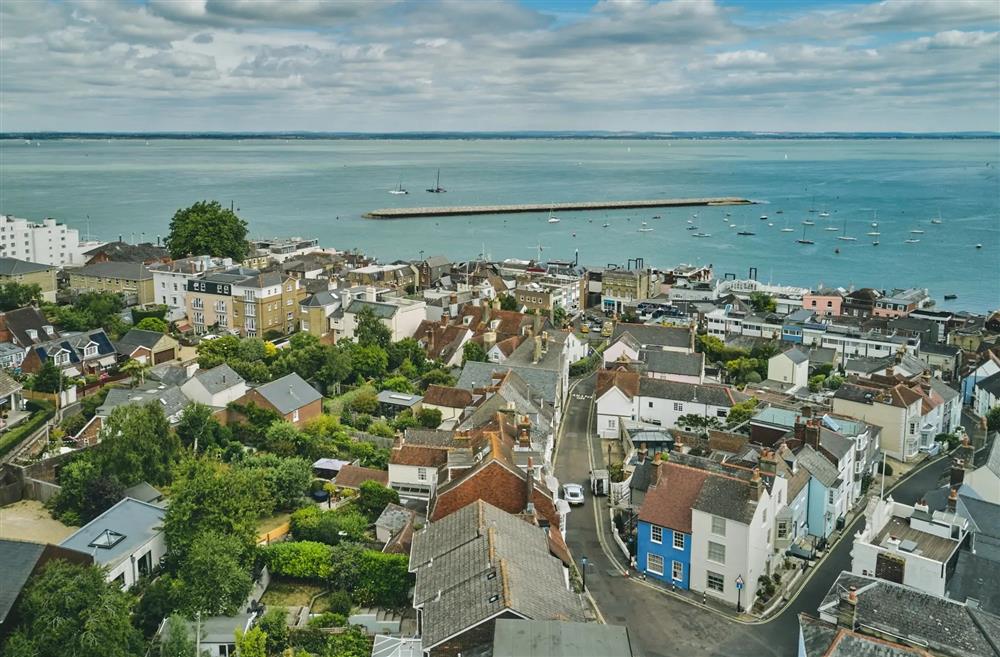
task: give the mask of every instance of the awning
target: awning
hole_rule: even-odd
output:
[[[76,377],[82,374],[81,370],[74,366],[63,370],[64,376],[71,377]]]

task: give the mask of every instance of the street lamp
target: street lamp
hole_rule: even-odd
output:
[[[582,585],[585,593],[587,589],[586,584],[586,576],[588,561],[587,557],[583,556],[581,560],[582,570]]]
[[[737,602],[737,613],[742,613],[741,600],[741,596],[742,590],[744,586],[744,581],[741,574],[736,577],[735,583],[738,597]]]

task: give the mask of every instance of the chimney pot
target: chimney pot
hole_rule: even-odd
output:
[[[957,488],[951,488],[950,494],[947,499],[947,508],[949,512],[953,514],[956,513],[957,508],[958,494]]]

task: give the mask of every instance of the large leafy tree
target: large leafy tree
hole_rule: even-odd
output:
[[[244,260],[249,252],[249,245],[247,241],[247,224],[232,211],[223,207],[216,201],[200,201],[187,208],[179,209],[171,219],[170,230],[166,243],[168,250],[173,258],[182,258],[190,256],[207,255],[232,258],[238,261]]]
[[[483,346],[477,342],[470,340],[465,343],[463,347],[463,363],[471,361],[476,362],[486,362],[487,358],[486,352]]]
[[[749,303],[755,312],[770,313],[776,311],[776,300],[769,294],[762,292],[751,292],[749,299]]]
[[[391,342],[391,333],[389,329],[375,314],[370,306],[365,306],[357,315],[356,320],[357,324],[355,332],[358,344],[362,346],[370,346],[374,345],[384,349],[388,348]]]
[[[50,360],[46,359],[43,363],[33,379],[33,387],[36,391],[48,393],[54,393],[59,391],[62,376],[60,370]]]
[[[173,432],[160,404],[152,402],[144,405],[126,405],[115,408],[105,422],[102,432],[102,441],[96,454],[99,466],[107,473],[116,475],[124,485],[129,486],[144,481],[157,485],[170,483],[172,466],[178,461],[181,452],[179,440]]]
[[[15,614],[17,624],[14,633],[0,650],[0,654],[48,655],[72,655],[76,657],[134,657],[143,653],[142,636],[129,622],[133,598],[114,583],[106,581],[104,570],[95,566],[80,566],[57,560],[50,562],[33,579],[19,601]]]
[[[0,284],[0,311],[8,311],[25,306],[41,297],[41,290],[40,286],[33,284],[23,284],[12,282]]]
[[[171,615],[168,620],[165,635],[160,645],[160,657],[197,657],[195,640],[191,636],[186,623],[179,615]]]
[[[374,522],[382,512],[388,503],[392,503],[399,504],[399,498],[398,492],[391,488],[386,487],[373,481],[367,481],[361,484],[359,493],[356,504],[360,511],[366,515],[370,521]]]
[[[135,325],[135,329],[164,333],[168,331],[169,327],[168,323],[164,320],[156,317],[145,317]]]
[[[120,313],[124,307],[124,301],[120,294],[110,292],[94,291],[79,294],[71,305],[59,306],[50,317],[65,330],[84,331],[102,327],[111,333],[120,333],[126,330],[120,317]]]
[[[207,615],[233,614],[239,609],[251,591],[253,584],[249,572],[249,547],[237,537],[209,529],[200,533],[195,537],[185,558],[178,568],[178,585],[175,592],[178,608],[189,616],[199,613]]]
[[[198,403],[192,403],[183,410],[176,426],[176,433],[184,448],[191,449],[194,453],[203,452],[207,450],[225,448],[232,439],[232,432],[228,427],[222,426],[213,414],[213,410],[206,405]]]

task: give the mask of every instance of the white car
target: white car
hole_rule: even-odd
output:
[[[584,500],[583,487],[578,484],[565,484],[563,487],[563,498],[571,505],[584,505]]]

